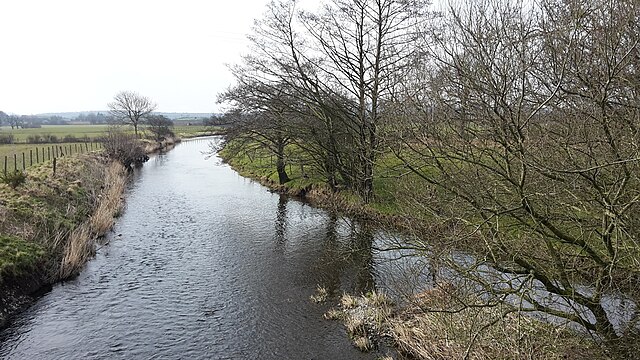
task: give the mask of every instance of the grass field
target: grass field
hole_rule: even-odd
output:
[[[32,165],[50,160],[55,156],[67,155],[96,150],[102,147],[98,140],[109,130],[109,125],[49,125],[38,128],[14,129],[5,126],[0,128],[0,135],[11,133],[14,137],[15,144],[0,144],[0,174],[4,174],[6,162],[6,170],[9,171],[25,169]],[[210,129],[204,126],[177,126],[172,129],[178,137],[193,137],[210,133]],[[59,142],[42,144],[32,144],[26,142],[28,136],[54,135]],[[71,136],[81,140],[85,138],[88,142],[64,142],[66,136]],[[139,131],[144,138],[146,134],[145,126],[140,126]],[[127,132],[133,132],[133,128],[129,126],[123,126]]]
[[[26,143],[29,136],[44,135],[51,135],[56,137],[58,141],[64,141],[65,137],[70,136],[80,139],[87,138],[92,141],[103,136],[109,128],[109,125],[44,125],[40,128],[14,129],[7,126],[0,127],[0,135],[7,134],[13,134],[15,143]],[[190,137],[208,134],[210,129],[204,126],[177,126],[172,129],[179,137]],[[127,125],[122,127],[129,132],[133,132],[133,127]],[[144,136],[145,126],[140,126],[139,130]]]
[[[57,157],[70,155],[98,150],[102,148],[102,144],[98,142],[90,143],[67,143],[45,144],[8,144],[0,145],[0,175],[5,174],[5,163],[6,165],[6,171],[9,172],[16,170],[21,170],[40,163],[51,160],[54,156]]]
[[[91,139],[100,137],[108,130],[108,125],[44,125],[40,128],[11,129],[11,127],[5,126],[0,127],[0,134],[13,134],[15,142],[24,143],[29,135],[41,135],[48,134],[56,136],[58,139],[62,140],[66,135],[74,136],[78,138],[82,138],[86,136]]]

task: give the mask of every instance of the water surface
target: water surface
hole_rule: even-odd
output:
[[[184,141],[169,153],[152,158],[137,174],[126,195],[126,209],[97,255],[75,279],[56,286],[0,333],[0,357],[9,359],[202,358],[227,359],[374,359],[381,354],[363,354],[351,346],[341,323],[324,320],[321,316],[332,304],[316,304],[308,300],[319,283],[334,293],[374,290],[377,271],[371,247],[373,236],[352,223],[300,202],[270,192],[260,185],[241,177],[217,158],[204,156],[210,140]]]

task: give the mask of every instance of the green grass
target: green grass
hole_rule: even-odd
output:
[[[391,153],[380,154],[374,168],[374,198],[366,207],[383,215],[409,217],[423,221],[427,223],[434,221],[434,216],[427,207],[418,209],[415,206],[416,199],[430,199],[433,195],[434,189],[425,184],[418,176],[407,169],[401,160]],[[276,171],[275,158],[270,152],[262,148],[243,150],[252,147],[231,142],[220,153],[221,157],[236,169],[242,176],[259,179],[264,178],[268,179],[274,183],[278,183],[278,175]],[[293,192],[314,187],[322,188],[327,186],[324,174],[318,169],[310,165],[311,161],[304,161],[304,151],[290,144],[285,151],[288,160],[286,170],[291,181],[284,186]],[[363,205],[360,197],[351,190],[342,190],[340,194],[341,199],[352,205]],[[304,163],[304,175],[301,168],[300,163]],[[238,147],[243,149],[236,154]]]
[[[219,133],[219,129],[214,127],[198,125],[193,125],[189,126],[174,126],[173,131],[178,137],[185,138],[194,137],[198,136],[213,135]]]
[[[103,136],[109,128],[109,125],[102,125],[44,125],[40,128],[12,129],[8,126],[4,126],[0,127],[0,135],[7,134],[13,134],[15,143],[25,143],[28,136],[43,135],[49,134],[56,137],[60,142],[67,136],[73,136],[80,139],[87,137],[92,141]],[[211,134],[216,132],[217,129],[205,126],[198,125],[196,126],[177,126],[172,129],[179,137],[191,137]],[[128,132],[133,132],[133,126],[125,126]],[[145,126],[139,126],[139,132],[145,133]]]
[[[54,146],[58,151],[58,156],[62,151],[66,155],[81,153],[97,150],[103,148],[101,143],[58,143],[54,144],[4,144],[0,145],[0,172],[4,172],[5,156],[7,160],[7,171],[17,169],[21,170],[45,161],[52,159],[55,153]],[[14,154],[17,161],[17,163],[14,163]],[[24,167],[23,164],[23,153],[24,155]]]
[[[74,136],[78,138],[82,138],[86,136],[91,139],[103,136],[108,129],[108,125],[44,125],[40,128],[11,129],[11,127],[5,126],[0,127],[0,134],[11,134],[14,136],[15,142],[26,142],[28,136],[33,135],[43,135],[48,134],[56,136],[60,140],[64,139],[65,136]]]
[[[19,276],[31,272],[43,258],[45,252],[41,246],[32,242],[28,242],[16,237],[0,235],[0,281],[7,276]]]
[[[100,192],[106,185],[104,163],[98,159],[88,156],[70,156],[61,158],[58,162],[57,171],[53,176],[50,164],[42,164],[28,168],[26,182],[15,188],[0,182],[0,288],[16,276],[31,274],[37,277],[43,274],[37,270],[42,265],[60,264],[62,251],[66,251],[66,242],[72,231],[89,218],[96,208]],[[45,272],[58,271],[48,267],[41,270]],[[57,273],[50,273],[46,276],[56,277]]]
[[[225,148],[220,153],[221,157],[225,159],[243,176],[254,178],[266,178],[277,184],[279,180],[276,168],[276,159],[267,151],[263,149],[259,149],[242,152],[234,155],[231,148]],[[306,164],[301,166],[300,162],[292,161],[285,167],[290,180],[286,185],[286,187],[295,191],[308,188],[315,185],[321,185],[325,183],[322,174],[310,165]],[[300,151],[293,146],[287,147],[287,156],[290,158],[299,158],[295,155]]]

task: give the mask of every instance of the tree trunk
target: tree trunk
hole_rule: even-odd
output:
[[[284,149],[284,144],[280,143],[277,146],[277,160],[276,164],[278,175],[279,180],[279,184],[284,184],[290,180],[286,171],[286,167]]]

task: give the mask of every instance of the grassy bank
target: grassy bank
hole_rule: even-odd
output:
[[[293,196],[302,197],[314,205],[364,221],[373,221],[386,227],[405,232],[432,232],[442,225],[429,212],[416,209],[407,213],[406,203],[417,196],[426,197],[431,189],[415,185],[416,179],[414,175],[406,174],[406,171],[395,158],[388,156],[380,158],[374,169],[378,175],[374,180],[375,195],[372,201],[365,205],[354,192],[343,189],[335,192],[330,189],[320,171],[307,163],[298,161],[288,164],[286,168],[290,181],[282,185],[278,183],[278,175],[275,169],[275,159],[266,152],[258,149],[249,153],[243,152],[238,153],[226,146],[219,153],[222,159],[229,164],[241,175],[255,180],[275,191]],[[289,158],[298,158],[295,149],[289,149]]]
[[[28,169],[23,183],[14,188],[4,183],[0,184],[0,324],[4,323],[9,316],[31,301],[30,294],[44,286],[75,275],[89,258],[93,256],[95,239],[105,234],[113,226],[114,217],[120,212],[123,192],[127,176],[123,167],[96,153],[57,158],[56,171],[54,175],[52,162],[48,161]]]

